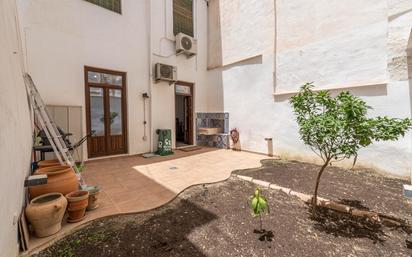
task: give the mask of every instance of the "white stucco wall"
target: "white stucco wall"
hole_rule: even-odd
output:
[[[194,1],[194,37],[197,41],[198,52],[196,56],[188,59],[183,55],[175,56],[175,39],[173,33],[173,18],[172,1],[155,0],[157,1],[152,1],[151,8],[152,17],[151,22],[152,62],[153,64],[158,62],[177,66],[177,77],[179,81],[194,83],[194,112],[204,112],[213,111],[216,106],[222,105],[220,100],[215,98],[215,92],[209,88],[209,81],[213,81],[217,74],[213,71],[207,71],[207,54],[208,48],[207,44],[208,28],[207,24],[208,18],[207,6],[206,1],[200,0]],[[175,107],[174,86],[165,82],[161,82],[152,84],[152,91],[153,131],[154,145],[156,145],[156,129],[165,128],[172,128],[173,142],[175,141]]]
[[[24,200],[24,179],[29,173],[31,158],[31,126],[29,108],[27,100],[25,88],[22,78],[22,73],[21,54],[18,41],[16,25],[16,12],[15,1],[11,0],[0,1],[0,104],[0,161],[1,165],[0,172],[1,179],[0,186],[0,257],[12,257],[18,255],[18,239],[17,234],[18,228],[17,224],[20,213],[21,213]]]
[[[386,81],[386,55],[387,9],[385,0],[376,1],[372,0],[360,1],[352,0],[344,1],[307,1],[303,0],[289,1],[278,0],[277,5],[277,65],[276,69],[277,79],[277,91],[295,89],[306,82],[313,81],[319,86],[346,84],[357,82],[366,84],[372,81]]]
[[[395,42],[403,41],[409,36],[403,35],[391,36],[394,21],[389,19],[388,12],[392,5],[385,0],[380,1],[352,1],[343,3],[335,1],[324,2],[312,1],[278,1],[277,10],[277,33],[276,85],[275,92],[295,90],[304,83],[313,81],[318,88],[338,87],[342,85],[370,85],[369,87],[348,89],[353,93],[363,98],[374,110],[370,112],[370,116],[385,115],[401,118],[406,117],[411,117],[409,83],[396,81],[394,73],[388,67],[391,51],[401,51],[405,57],[406,44],[399,44]],[[398,176],[409,176],[411,165],[410,135],[395,142],[381,142],[360,151],[358,164],[377,169]],[[301,151],[290,151],[290,147],[298,149],[303,149],[301,145],[282,138],[278,140],[279,152],[285,154],[300,155],[300,158],[306,158],[306,154]],[[287,133],[293,138],[297,137],[295,124],[290,124],[290,129],[286,126],[279,126],[278,135],[283,135]],[[275,99],[275,105],[282,106],[287,109],[288,99],[279,97]],[[410,29],[412,23],[403,17],[403,21],[399,22],[404,31]],[[288,120],[282,114],[282,120]],[[406,68],[399,68],[405,72]],[[385,84],[384,86],[374,84]]]
[[[284,0],[210,0],[209,11],[205,0],[194,0],[194,15],[195,37],[198,43],[198,55],[190,59],[174,55],[173,17],[172,0],[122,0],[122,16],[81,0],[18,0],[25,55],[21,59],[15,24],[15,0],[2,0],[0,4],[0,88],[0,119],[2,127],[0,135],[2,175],[9,179],[0,181],[0,228],[0,256],[14,256],[17,252],[17,227],[13,220],[20,212],[23,201],[23,181],[30,166],[31,123],[23,84],[21,78],[21,60],[25,61],[47,105],[82,106],[85,125],[84,65],[127,72],[128,136],[129,155],[151,151],[156,145],[155,129],[175,127],[175,109],[174,87],[164,83],[153,83],[153,65],[158,62],[177,66],[178,80],[194,83],[194,112],[230,112],[230,128],[239,128],[242,149],[268,153],[266,137],[273,137],[274,153],[287,158],[314,161],[320,161],[300,142],[295,120],[289,103],[290,94],[280,94],[297,90],[301,84],[312,80],[320,88],[347,86],[352,93],[363,98],[374,108],[370,115],[387,115],[397,117],[411,117],[412,101],[412,40],[411,36],[412,16],[412,3],[408,0],[325,1],[305,0],[288,1]],[[412,169],[412,137],[410,133],[399,141],[378,143],[359,152],[358,164],[379,170],[395,176],[407,177]],[[141,94],[149,92],[147,140],[143,139],[143,101]]]
[[[128,149],[130,154],[147,152],[155,148],[157,136],[154,131],[159,128],[168,128],[175,129],[174,108],[174,87],[164,83],[153,84],[153,65],[158,62],[174,65],[178,67],[178,80],[195,83],[195,111],[208,111],[206,82],[208,78],[207,65],[207,9],[206,2],[202,0],[194,0],[195,37],[198,41],[198,55],[190,59],[183,56],[174,56],[175,46],[173,31],[173,19],[172,0],[122,0],[122,15],[120,15],[82,0],[19,0],[20,6],[23,16],[23,32],[27,49],[28,68],[39,88],[41,94],[48,105],[66,105],[83,106],[83,125],[86,124],[84,82],[83,66],[90,66],[127,72]],[[143,99],[141,95],[147,91],[150,95],[147,113],[147,140],[143,140],[144,129],[143,122]],[[84,158],[87,158],[87,151],[84,151]],[[84,135],[87,129],[84,125]]]
[[[81,0],[65,0],[61,1],[45,0],[20,0],[20,6],[23,18],[23,30],[27,52],[28,69],[38,87],[45,102],[50,105],[82,106],[84,120],[81,124],[86,124],[85,103],[84,65],[127,72],[128,135],[129,141],[129,153],[145,152],[149,147],[149,141],[143,141],[143,101],[141,94],[148,91],[148,46],[145,7],[146,1],[136,1],[126,0],[122,1],[122,15],[107,10]],[[86,129],[84,125],[84,134],[86,134]]]
[[[246,4],[251,10],[247,13],[254,13],[253,24],[266,32],[259,37],[260,42],[256,47],[263,48],[262,56],[236,63],[220,68],[224,95],[224,110],[230,113],[230,126],[240,129],[242,149],[266,153],[268,149],[264,137],[273,137],[274,153],[284,157],[317,162],[316,156],[303,145],[299,138],[297,127],[289,102],[290,94],[280,94],[295,91],[305,82],[314,82],[318,88],[327,88],[345,86],[354,94],[362,98],[375,109],[370,112],[370,116],[385,115],[402,118],[411,117],[410,84],[407,80],[406,50],[412,23],[410,19],[412,3],[405,1],[352,1],[342,3],[337,1],[288,1],[278,0],[274,9],[274,1],[251,1]],[[411,136],[410,134],[395,142],[381,142],[362,150],[358,159],[358,165],[376,169],[394,176],[409,177],[412,166],[411,157]],[[231,21],[226,29],[239,21],[251,20],[251,16],[234,8],[222,8],[225,4],[220,4],[220,13],[230,13]],[[237,40],[246,44],[252,44],[245,30],[236,30]],[[237,46],[236,42],[226,40],[222,34],[222,46],[227,42],[232,42],[233,46]],[[400,57],[401,61],[391,65],[393,57]],[[249,46],[252,50],[253,45],[243,46],[246,53]],[[348,166],[351,162],[338,164]],[[276,31],[276,38],[270,30]],[[242,52],[239,57],[248,55]],[[230,50],[231,56],[236,54]],[[226,54],[223,50],[222,57]]]
[[[242,149],[260,152],[267,152],[264,137],[273,137],[274,125],[276,114],[274,110],[273,96],[274,44],[275,25],[274,2],[269,0],[257,1],[238,1],[220,0],[218,9],[220,13],[221,33],[220,39],[211,39],[221,41],[222,61],[223,67],[212,70],[220,74],[210,86],[215,85],[215,92],[223,93],[224,112],[229,112],[230,118],[230,127],[240,129]],[[219,56],[210,55],[215,59]],[[218,85],[220,79],[221,91]]]
[[[209,10],[205,0],[194,0],[195,37],[198,43],[198,55],[190,59],[174,55],[173,17],[172,0],[147,0],[143,1],[123,0],[123,14],[119,15],[81,0],[19,0],[23,16],[23,32],[26,40],[28,68],[36,81],[45,100],[49,104],[82,106],[84,111],[84,86],[83,65],[125,71],[128,75],[128,134],[130,155],[155,149],[157,128],[170,128],[174,131],[174,87],[164,83],[152,83],[153,65],[158,62],[177,66],[178,80],[194,83],[194,112],[230,112],[230,127],[236,127],[240,130],[243,149],[264,153],[268,151],[265,137],[273,137],[274,153],[290,158],[317,161],[313,155],[300,141],[293,115],[288,100],[290,95],[280,93],[296,91],[302,83],[312,81],[320,88],[338,87],[345,85],[350,91],[366,100],[374,109],[370,115],[388,115],[396,117],[411,117],[410,84],[408,80],[406,50],[411,28],[411,2],[406,0],[350,1],[343,3],[337,1],[277,0],[244,1],[236,0],[211,0]],[[412,138],[409,134],[404,138],[396,142],[379,143],[361,151],[358,164],[378,169],[396,176],[408,176],[412,166],[410,159]],[[147,140],[143,141],[143,104],[141,95],[144,91],[150,93]]]

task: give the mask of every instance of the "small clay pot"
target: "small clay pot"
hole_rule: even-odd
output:
[[[40,168],[56,166],[60,166],[61,165],[59,161],[60,160],[54,159],[52,160],[45,160],[39,161],[37,164],[39,169]]]
[[[99,205],[98,198],[100,191],[101,190],[97,187],[94,188],[89,190],[88,189],[89,195],[87,210],[88,211],[90,211],[96,209]]]
[[[72,223],[80,221],[85,218],[85,212],[88,205],[88,201],[89,193],[88,191],[80,190],[69,193],[66,197],[68,201],[68,206],[67,210],[69,216],[67,221]]]
[[[65,195],[78,189],[78,184],[77,177],[74,171],[68,166],[64,166],[58,165],[60,166],[52,166],[48,167],[40,168],[36,170],[35,175],[42,174],[47,174],[48,178],[47,184],[42,185],[38,185],[29,187],[30,197],[34,198],[41,195],[54,192],[57,192]]]
[[[58,193],[50,193],[34,198],[27,207],[25,212],[28,219],[32,225],[34,229],[36,236],[41,237],[46,237],[54,234],[61,230],[61,224],[67,205],[67,200],[62,194]]]

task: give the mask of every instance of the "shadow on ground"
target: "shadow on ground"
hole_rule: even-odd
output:
[[[385,240],[385,234],[381,224],[377,224],[369,221],[363,218],[356,217],[349,214],[340,213],[336,211],[321,207],[317,207],[316,213],[313,216],[311,207],[309,207],[308,212],[309,218],[314,221],[314,228],[319,231],[336,236],[340,237],[353,238],[367,238],[371,240],[375,243],[383,243]]]
[[[410,227],[401,224],[395,225],[392,223],[388,223],[384,222],[380,223],[373,222],[366,218],[354,216],[350,214],[343,213],[322,207],[318,207],[314,215],[312,212],[312,207],[309,205],[308,212],[310,219],[314,221],[314,228],[322,232],[336,236],[350,238],[366,238],[371,240],[375,243],[384,244],[388,236],[385,232],[385,229],[402,231],[408,235],[412,233]],[[339,199],[338,203],[347,205],[355,208],[361,210],[369,211],[370,209],[362,205],[360,201],[347,199]],[[407,241],[407,248],[410,248]]]
[[[94,222],[87,228],[71,235],[37,256],[80,256],[84,257],[107,256],[186,256],[201,257],[205,256],[200,250],[187,239],[188,234],[197,227],[202,226],[217,218],[215,215],[205,210],[186,200],[181,200],[174,207],[163,210],[154,211],[153,214],[143,220],[134,215],[121,216],[121,223],[118,217],[106,219]]]

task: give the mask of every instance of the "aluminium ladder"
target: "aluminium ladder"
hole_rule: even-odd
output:
[[[51,119],[46,106],[41,97],[31,77],[27,72],[23,75],[29,100],[34,113],[36,118],[40,124],[41,127],[44,131],[53,149],[55,154],[61,165],[67,165],[71,167],[75,172],[78,179],[79,183],[82,188],[86,187],[86,185],[75,162],[73,157],[57,127],[53,120]]]

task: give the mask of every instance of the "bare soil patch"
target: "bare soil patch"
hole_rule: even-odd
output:
[[[402,186],[410,182],[403,180],[388,178],[373,172],[364,170],[348,170],[329,165],[322,176],[319,188],[319,196],[355,207],[359,209],[370,210],[392,215],[412,221],[412,206],[403,195]],[[304,193],[309,194],[313,194],[317,173],[321,167],[313,164],[295,161],[273,160],[262,160],[262,167],[257,169],[251,169],[235,171],[234,174],[243,175],[266,181]]]
[[[383,225],[370,224],[366,221],[326,210],[322,210],[316,218],[312,218],[310,208],[300,200],[275,190],[262,190],[269,202],[272,211],[263,217],[265,232],[263,236],[254,230],[259,228],[258,218],[252,218],[249,206],[249,200],[255,188],[254,184],[232,177],[227,181],[212,185],[199,186],[188,189],[172,202],[158,209],[145,213],[107,218],[96,221],[85,228],[65,238],[42,252],[37,256],[94,256],[189,256],[310,256],[412,256],[412,249],[408,249],[408,233],[400,228],[387,227]]]

